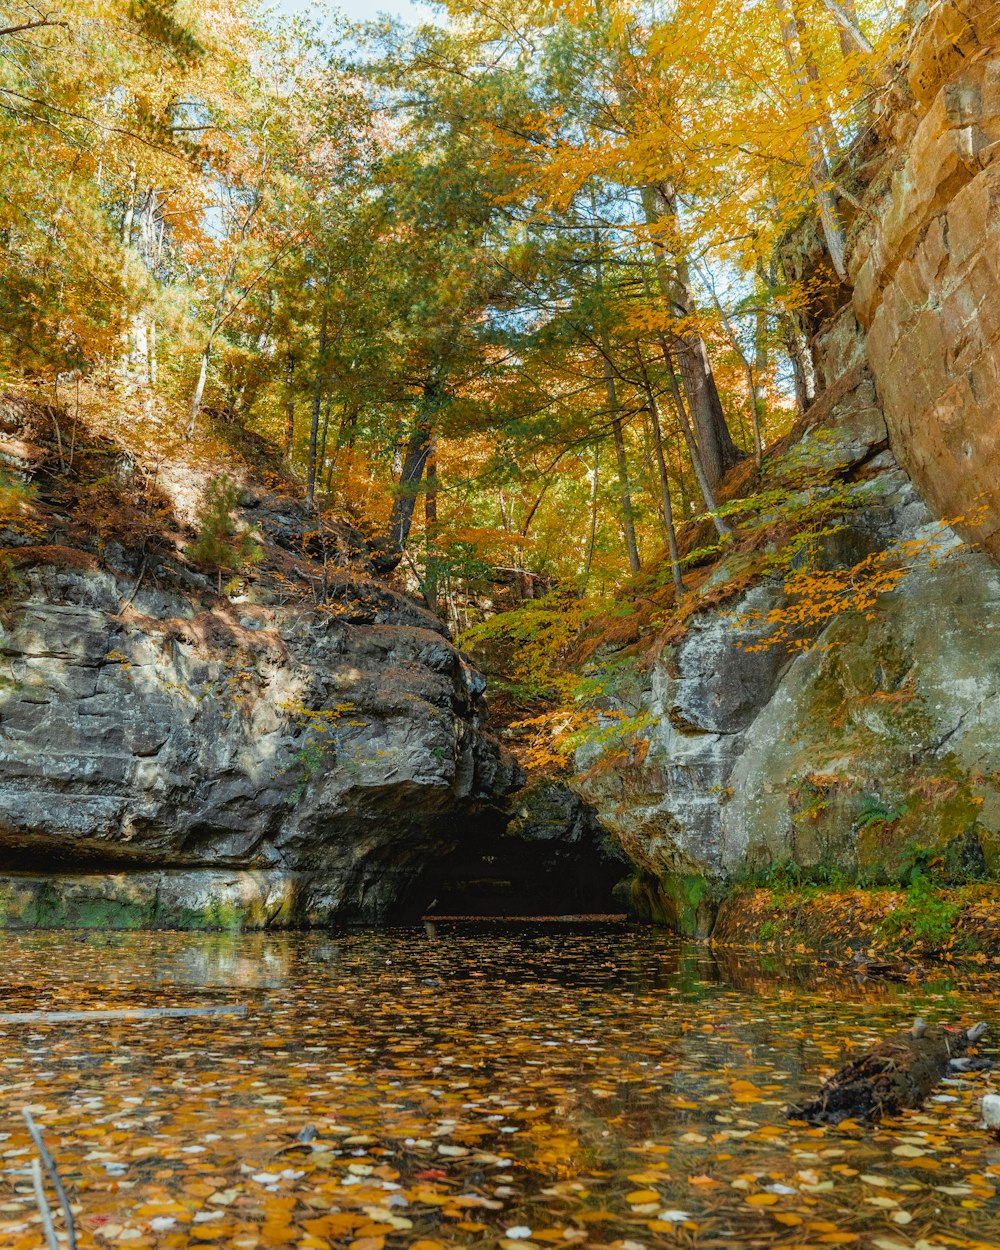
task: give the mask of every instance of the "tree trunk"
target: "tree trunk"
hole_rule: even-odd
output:
[[[842,54],[846,60],[854,51],[870,57],[875,50],[860,29],[857,12],[854,0],[844,0],[843,4],[838,4],[836,0],[822,0],[837,25]]]
[[[918,1018],[912,1028],[883,1041],[847,1064],[824,1084],[817,1097],[801,1105],[789,1108],[789,1117],[817,1123],[839,1123],[844,1120],[877,1121],[887,1114],[897,1114],[903,1109],[919,1107],[956,1058],[963,1055],[986,1033],[986,1024],[979,1024],[968,1030],[927,1025]]]
[[[326,401],[318,458],[318,471],[321,475],[326,462],[326,457],[330,420],[333,401],[333,387],[327,389]]]
[[[121,242],[124,247],[130,247],[134,217],[137,179],[137,169],[135,160],[131,160],[129,167],[129,181],[126,202],[121,231]]]
[[[285,418],[284,449],[287,460],[291,463],[294,445],[295,425],[295,401],[293,385],[294,381],[295,355],[289,350],[286,355],[285,380]]]
[[[709,273],[706,284],[711,294],[712,300],[722,323],[724,331],[732,349],[741,361],[747,383],[749,400],[751,408],[751,422],[754,445],[754,458],[758,469],[762,466],[763,445],[760,424],[760,414],[758,392],[753,363],[745,352],[734,327],[717,294]]]
[[[426,489],[424,499],[424,512],[426,547],[424,589],[428,605],[432,611],[437,611],[438,589],[438,570],[435,544],[438,519],[437,435],[431,430],[426,465]]]
[[[783,340],[792,366],[797,408],[800,416],[804,415],[815,400],[815,382],[810,363],[791,314],[781,313],[780,318]]]
[[[726,472],[744,457],[734,442],[726,422],[704,339],[698,331],[686,328],[675,335],[678,360],[705,473],[711,487],[716,486]],[[684,318],[693,318],[697,309],[687,261],[684,257],[669,258],[662,242],[654,239],[653,248],[658,283],[662,295],[670,304],[673,312]],[[675,222],[677,214],[673,196],[658,186],[648,185],[642,188],[642,202],[647,225],[654,226],[665,218]]]
[[[155,388],[158,378],[157,337],[155,316],[150,321],[148,331],[148,378],[150,386]]]
[[[192,403],[191,412],[186,432],[188,438],[193,437],[204,394],[206,380],[214,339],[225,319],[224,312],[230,286],[236,270],[237,255],[233,255],[228,266],[213,313],[213,317],[202,355],[199,377]]]
[[[608,330],[602,319],[598,329],[605,386],[615,446],[625,544],[631,572],[637,574],[641,567],[635,529],[634,516],[622,422],[618,403],[611,356]],[[596,286],[599,292],[603,292],[603,262],[600,237],[595,224],[594,231],[594,269]],[[596,198],[591,188],[591,213],[596,218]]]
[[[677,382],[673,359],[666,342],[665,338],[661,337],[660,344],[668,372],[672,399],[682,434],[687,445],[690,459],[703,500],[718,534],[722,536],[732,532],[730,527],[717,513],[717,505],[712,487],[703,464],[699,448],[684,404],[684,400]]]
[[[328,308],[326,299],[324,299],[319,339],[310,428],[307,469],[306,502],[307,508],[312,509],[315,497],[320,416],[322,407],[327,340],[327,320]]]
[[[402,560],[412,523],[418,489],[430,453],[433,430],[432,413],[439,388],[434,384],[428,384],[425,388],[424,400],[405,448],[387,533],[373,548],[373,562],[380,573],[392,572]]]
[[[212,343],[211,336],[206,343],[201,356],[199,375],[193,397],[191,410],[187,430],[188,439],[193,435],[197,418],[199,414],[204,394],[211,355]]]
[[[807,127],[807,139],[809,174],[813,187],[821,226],[834,269],[841,281],[846,281],[844,232],[835,200],[830,188],[830,173],[824,148],[821,128],[816,123]],[[807,108],[809,93],[808,74],[798,47],[795,20],[790,0],[773,0],[778,13],[785,58],[796,89],[797,102],[800,108]]]
[[[795,28],[804,71],[811,86],[811,95],[813,99],[817,98],[821,76],[810,46],[810,34],[807,22],[799,4],[792,0],[792,6]],[[831,113],[827,107],[818,108],[820,119],[819,125],[828,162],[835,165],[841,149]]]
[[[611,419],[616,455],[622,513],[622,520],[627,553],[631,572],[636,575],[641,568],[635,529],[633,509],[622,421],[618,405],[615,383],[610,359],[606,353],[606,344],[603,359],[605,384]]]
[[[596,541],[599,489],[600,444],[596,444],[594,450],[594,461],[592,473],[589,507],[589,530],[582,584],[582,593],[586,593],[590,577]]]
[[[678,598],[684,591],[669,483],[663,448],[661,427],[657,402],[648,375],[645,362],[640,353],[639,362],[643,387],[647,401],[652,429],[655,455],[659,474],[664,521],[670,557],[672,578]]]

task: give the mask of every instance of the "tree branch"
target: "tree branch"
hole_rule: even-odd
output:
[[[68,28],[68,22],[61,20],[53,20],[48,18],[19,24],[0,29],[0,37],[14,34],[25,31],[46,27],[59,27]]]

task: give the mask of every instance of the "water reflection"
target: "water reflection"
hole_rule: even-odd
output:
[[[4,1132],[19,1149],[16,1108],[33,1101],[77,1189],[91,1245],[117,1245],[108,1228],[133,1230],[125,1242],[182,1249],[199,1213],[218,1244],[235,1250],[385,1238],[388,1250],[428,1237],[453,1245],[482,1245],[514,1226],[531,1228],[534,1242],[583,1241],[620,1250],[657,1244],[796,1245],[862,1244],[986,1244],[996,1214],[1000,1150],[974,1127],[983,1079],[947,1085],[924,1112],[876,1130],[818,1132],[788,1126],[784,1110],[853,1044],[877,1037],[916,1015],[953,1022],[1000,1016],[998,979],[955,970],[912,984],[861,979],[852,969],[756,959],[673,940],[656,931],[473,928],[438,923],[434,929],[318,934],[6,934],[2,938],[4,1001],[24,1008],[177,1005],[205,998],[249,1004],[247,1021],[166,1020],[139,1025],[0,1030]],[[30,1209],[16,1155],[0,1176],[0,1235]],[[128,1171],[128,1187],[108,1183],[108,1159]],[[168,1203],[172,1225],[153,1228],[157,1203]]]

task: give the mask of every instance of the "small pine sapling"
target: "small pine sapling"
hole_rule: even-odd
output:
[[[242,492],[239,483],[224,475],[209,481],[203,493],[196,518],[197,538],[186,549],[186,553],[195,563],[214,568],[217,573],[218,592],[222,594],[222,575],[224,571],[235,571],[259,561],[264,556],[255,531],[241,526],[232,515],[240,503]]]

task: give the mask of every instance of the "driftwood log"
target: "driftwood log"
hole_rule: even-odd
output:
[[[848,1119],[873,1122],[907,1108],[918,1108],[942,1077],[950,1071],[961,1071],[988,1065],[961,1057],[985,1035],[988,1026],[982,1022],[967,1030],[928,1025],[918,1018],[912,1027],[885,1040],[849,1062],[823,1085],[816,1098],[788,1109],[790,1118],[832,1124]]]

